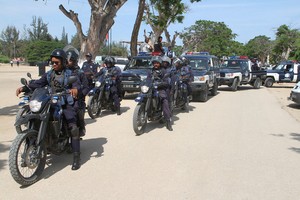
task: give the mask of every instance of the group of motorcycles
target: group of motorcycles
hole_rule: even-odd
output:
[[[62,106],[64,105],[68,95],[68,89],[63,89],[60,91],[52,92],[49,87],[43,87],[23,94],[22,99],[19,105],[21,106],[16,116],[15,126],[17,133],[17,137],[13,140],[9,155],[9,169],[14,180],[21,185],[30,185],[36,182],[43,172],[48,154],[52,154],[59,155],[65,151],[70,152],[71,140],[71,135],[68,129],[63,115]],[[133,128],[137,136],[144,133],[148,121],[163,121],[162,107],[162,103],[158,95],[158,80],[153,79],[149,82],[142,82],[141,87],[141,91],[135,101],[138,103],[134,111],[133,118]],[[106,73],[95,80],[95,86],[88,95],[87,111],[90,117],[94,119],[100,115],[103,109],[115,110],[114,102],[112,96],[110,88],[115,84],[111,74]],[[187,86],[187,80],[183,79],[179,77],[174,83],[170,93],[170,109],[173,113],[174,108],[179,108],[188,111],[189,102]],[[71,84],[77,80],[77,76],[70,76],[67,84]],[[28,81],[23,77],[20,82],[27,87]],[[30,79],[29,81],[33,81],[29,72],[27,75]]]

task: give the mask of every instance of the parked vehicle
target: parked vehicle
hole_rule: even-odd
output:
[[[212,55],[211,55],[207,52],[188,52],[183,56],[189,60],[191,68],[193,72],[194,76],[194,82],[191,83],[191,86],[193,94],[193,100],[199,101],[202,102],[206,102],[208,99],[208,97],[209,91],[214,97],[217,93],[217,91],[219,83],[220,73],[219,69],[220,65],[219,60],[216,56]]]
[[[89,92],[88,96],[89,96],[87,105],[87,109],[89,116],[93,119],[94,119],[100,116],[102,110],[106,109],[109,110],[113,111],[117,110],[115,108],[113,99],[111,95],[111,89],[110,89],[113,85],[114,84],[114,80],[112,80],[112,75],[107,72],[106,70],[106,74],[97,78],[95,82],[95,87]]]
[[[229,59],[225,60],[224,61],[221,66],[220,71],[220,78],[219,85],[226,85],[230,87],[232,91],[237,91],[237,90],[239,86],[248,84],[252,85],[255,89],[259,89],[262,85],[262,81],[266,78],[266,74],[267,74],[265,70],[260,70],[252,69],[251,62],[248,58],[247,56],[234,56]]]
[[[136,56],[132,57],[131,59],[124,69],[122,73],[122,87],[124,92],[132,93],[133,92],[140,92],[140,83],[144,80],[146,79],[148,73],[152,68],[151,60],[153,55],[143,52]]]
[[[51,154],[59,155],[69,148],[70,144],[69,145],[70,134],[63,116],[62,115],[62,105],[66,103],[66,99],[71,100],[65,96],[68,95],[68,91],[64,90],[56,93],[51,93],[48,87],[34,89],[29,102],[30,111],[25,114],[16,121],[15,126],[19,126],[23,124],[27,124],[27,129],[18,133],[11,146],[9,154],[9,170],[14,180],[21,185],[24,186],[30,185],[38,181],[43,172],[46,162],[47,154]],[[68,84],[74,83],[77,79],[74,75],[68,78]],[[23,79],[22,84],[27,85],[26,79]]]
[[[300,81],[300,67],[299,63],[292,61],[284,61],[279,64],[280,65],[275,66],[272,70],[267,70],[267,73],[266,78],[264,81],[264,85],[267,87],[272,87],[274,83],[296,83]]]
[[[298,104],[300,104],[300,82],[298,82],[293,88],[291,91],[290,96],[289,95],[288,100],[290,100]]]
[[[123,71],[125,67],[128,63],[129,62],[128,58],[120,57],[114,57],[116,61],[115,66],[118,66],[121,70],[122,71]]]
[[[153,79],[152,80],[151,82],[142,81],[141,91],[138,96],[135,100],[138,103],[134,111],[133,118],[133,128],[136,134],[137,135],[141,135],[145,131],[147,124],[148,121],[154,121],[161,120],[163,116],[162,111],[162,103],[159,97],[158,90],[159,82]]]

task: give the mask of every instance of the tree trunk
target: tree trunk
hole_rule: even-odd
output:
[[[81,49],[80,50],[80,60],[83,60],[85,56],[89,51],[94,57],[99,53],[100,49],[103,45],[106,35],[111,28],[114,23],[114,18],[117,12],[124,4],[128,0],[113,0],[115,1],[101,0],[96,1],[94,0],[88,0],[89,4],[91,8],[91,12],[89,28],[87,35],[83,34],[82,26],[78,18],[78,14],[71,10],[67,11],[61,4],[59,8],[65,16],[72,20],[75,25],[80,42]]]
[[[140,28],[140,27],[142,20],[145,7],[145,0],[139,0],[139,6],[137,15],[136,19],[132,33],[130,46],[131,56],[133,56],[137,55],[137,47],[138,35]]]

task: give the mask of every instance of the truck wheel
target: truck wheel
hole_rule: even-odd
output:
[[[272,86],[274,82],[273,78],[269,77],[267,78],[266,79],[264,83],[265,86],[268,87],[272,87]]]
[[[231,90],[233,91],[237,91],[238,85],[238,79],[236,78],[235,77],[231,86]]]
[[[206,102],[208,99],[208,87],[206,84],[206,88],[202,91],[200,91],[200,93],[199,98],[200,102]]]
[[[254,82],[253,86],[255,89],[259,89],[262,84],[262,82],[260,78],[257,78]]]
[[[211,95],[214,96],[216,96],[217,95],[218,85],[217,81],[215,81],[213,87],[211,91]]]

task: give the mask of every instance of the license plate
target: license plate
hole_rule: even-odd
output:
[[[123,85],[124,88],[133,88],[135,86],[133,85]]]

